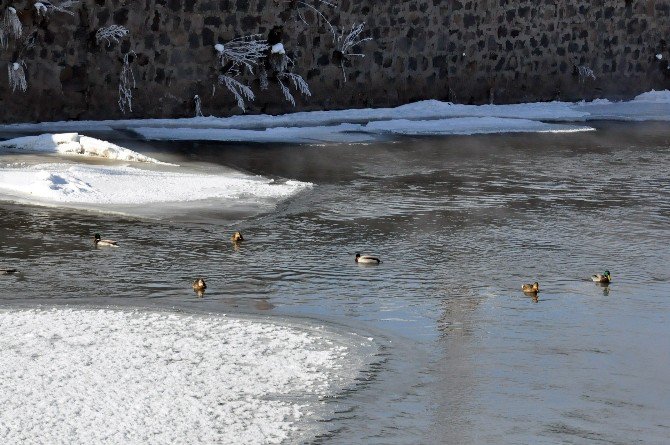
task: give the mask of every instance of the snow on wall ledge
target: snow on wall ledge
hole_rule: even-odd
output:
[[[266,444],[307,441],[320,432],[317,422],[327,410],[322,399],[353,385],[374,347],[373,340],[353,335],[347,337],[321,328],[311,328],[221,317],[132,311],[54,309],[50,310],[0,310],[0,325],[4,328],[0,340],[0,406],[0,443],[101,443],[116,444],[139,443],[153,444],[178,443]]]
[[[260,34],[265,38],[275,25],[284,26],[283,46],[296,64],[294,71],[308,80],[313,97],[299,98],[296,109],[285,101],[275,84],[268,92],[261,90],[258,76],[247,79],[258,99],[249,105],[248,112],[274,114],[296,110],[392,106],[428,98],[464,103],[498,103],[605,98],[624,99],[646,90],[670,88],[669,49],[666,41],[670,22],[670,4],[666,1],[595,2],[587,0],[540,2],[530,0],[510,1],[451,1],[338,0],[334,8],[315,1],[322,13],[340,28],[365,21],[365,35],[373,38],[356,49],[366,56],[345,61],[347,83],[343,81],[341,65],[334,55],[336,46],[329,29],[313,12],[296,10],[296,2],[261,0],[220,1],[214,2],[148,0],[140,2],[109,0],[84,0],[71,7],[74,15],[54,14],[41,19],[30,2],[13,2],[28,28],[37,22],[36,48],[21,52],[27,74],[28,92],[13,94],[5,76],[0,82],[0,121],[10,122],[131,117],[193,117],[195,110],[194,95],[201,97],[203,113],[223,116],[240,113],[233,96],[220,87],[212,97],[212,87],[216,80],[214,45],[243,35]],[[123,56],[132,50],[137,54],[130,66],[138,85],[133,92],[133,110],[124,116],[118,109],[118,88]],[[121,24],[130,31],[119,43],[94,45],[90,38],[99,28]],[[2,52],[3,72],[14,56],[12,51]],[[11,3],[0,2],[3,10]],[[593,71],[593,77],[581,75]]]

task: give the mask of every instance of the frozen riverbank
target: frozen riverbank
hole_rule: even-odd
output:
[[[49,122],[34,124],[17,124],[0,126],[0,132],[41,132],[129,130],[148,140],[202,140],[309,143],[330,142],[365,142],[383,137],[385,133],[417,134],[406,130],[392,131],[404,121],[412,121],[423,130],[419,134],[427,135],[563,131],[592,130],[588,125],[565,125],[561,122],[587,122],[593,120],[622,120],[627,121],[670,120],[670,90],[645,92],[630,101],[620,102],[601,100],[590,102],[553,102],[500,105],[466,105],[430,100],[413,103],[393,108],[360,109],[302,112],[276,116],[264,115],[247,115],[224,118],[204,117],[181,119],[146,119],[132,120]],[[482,118],[487,119],[487,124],[482,127]]]
[[[308,439],[319,432],[316,422],[324,409],[322,399],[353,385],[366,360],[362,354],[374,347],[371,339],[355,336],[345,337],[322,328],[313,328],[223,317],[162,312],[69,309],[35,310],[3,309],[0,313],[3,334],[0,338],[0,365],[3,377],[0,381],[0,438],[3,443],[31,442],[58,443],[279,443],[287,439]]]

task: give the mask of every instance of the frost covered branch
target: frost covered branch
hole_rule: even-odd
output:
[[[277,75],[277,80],[279,84],[280,89],[286,100],[294,106],[297,104],[287,85],[282,82],[282,79],[291,81],[296,89],[304,96],[311,96],[311,92],[307,83],[301,76],[293,73],[281,73]]]
[[[129,32],[129,30],[123,26],[117,25],[112,25],[110,26],[101,28],[97,30],[95,36],[97,44],[100,45],[103,40],[107,42],[108,48],[113,43],[119,43],[121,39],[125,37]]]
[[[136,54],[132,51],[125,54],[123,60],[123,66],[120,74],[119,85],[119,98],[118,103],[121,111],[125,113],[127,108],[132,113],[132,89],[136,87],[135,77],[131,68],[129,58],[131,54],[135,55]]]
[[[9,86],[14,93],[18,89],[24,92],[27,90],[27,83],[25,69],[25,64],[22,60],[18,60],[12,63],[9,63],[8,68],[8,72]]]
[[[22,25],[18,17],[16,9],[12,7],[8,7],[4,12],[1,20],[0,21],[0,46],[7,48],[10,36],[18,40],[21,36],[23,31]]]
[[[346,36],[343,34],[337,38],[338,46],[338,50],[336,50],[336,54],[339,60],[343,75],[344,82],[347,82],[347,78],[345,70],[344,62],[351,57],[365,57],[365,55],[361,53],[356,53],[352,52],[356,46],[373,39],[371,37],[361,38],[360,36],[364,29],[365,24],[364,22],[358,25],[352,25],[352,28]]]
[[[246,106],[245,99],[249,101],[255,100],[255,96],[252,90],[247,86],[243,84],[236,80],[232,77],[224,75],[220,75],[218,78],[218,82],[226,87],[235,97],[237,101],[237,105],[241,108],[243,112],[246,111]]]
[[[269,45],[266,40],[262,39],[260,35],[251,35],[237,38],[230,41],[224,44],[216,44],[215,48],[217,52],[219,61],[222,67],[231,64],[231,68],[246,68],[249,72],[253,73],[253,67],[256,66],[259,60],[264,57]]]
[[[55,4],[48,0],[41,0],[40,2],[36,2],[34,5],[39,15],[46,15],[50,12],[58,12],[65,13],[74,17],[75,13],[70,8],[75,6],[80,2],[77,0],[67,0],[62,2],[58,4]]]
[[[284,3],[289,4],[289,6],[297,11],[298,18],[304,23],[308,24],[299,8],[304,7],[308,8],[314,11],[319,17],[323,19],[328,26],[334,39],[336,39],[336,30],[330,22],[320,10],[315,6],[305,1],[295,0],[275,0],[275,4]],[[335,8],[337,4],[324,0],[315,0],[316,5],[322,4],[331,7]]]

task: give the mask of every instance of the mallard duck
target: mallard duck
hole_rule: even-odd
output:
[[[238,243],[244,241],[244,237],[242,236],[241,232],[237,231],[231,236],[231,241],[234,243]]]
[[[203,278],[198,278],[192,282],[192,287],[194,291],[197,295],[199,297],[203,297],[205,292],[207,288],[205,281]]]
[[[539,292],[539,284],[540,283],[536,282],[532,284],[523,284],[522,287],[522,291],[528,293],[533,293],[535,294]]]
[[[356,253],[355,262],[361,264],[379,264],[382,262],[379,258],[367,255],[361,255],[360,253]]]
[[[610,272],[607,270],[602,274],[596,274],[591,277],[592,281],[599,283],[610,283],[611,281],[611,276]]]
[[[94,243],[96,247],[118,247],[117,242],[115,241],[110,240],[106,239],[101,239],[101,238],[100,234],[96,233],[94,236]]]
[[[0,271],[0,275],[8,275],[16,273],[18,271],[15,269],[7,269],[1,268]]]

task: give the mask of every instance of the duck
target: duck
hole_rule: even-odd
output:
[[[536,282],[532,284],[523,284],[522,287],[522,291],[527,293],[531,293],[535,294],[539,292],[539,284],[540,283]]]
[[[192,282],[192,287],[194,291],[197,295],[199,297],[203,297],[206,289],[207,289],[207,286],[204,279],[200,277],[201,278],[198,278]]]
[[[597,283],[601,283],[606,284],[611,282],[611,276],[610,272],[607,270],[602,274],[598,274],[592,275],[591,280]]]
[[[356,253],[355,259],[356,263],[361,264],[380,264],[382,261],[378,258],[373,256],[365,255],[361,255],[360,253]]]
[[[0,275],[10,275],[15,273],[18,271],[15,269],[10,269],[0,268]]]
[[[94,243],[96,247],[118,247],[117,242],[115,241],[110,240],[106,239],[101,239],[100,233],[96,233],[94,236]]]
[[[236,231],[231,237],[231,240],[234,244],[245,241],[243,236],[240,231]]]

